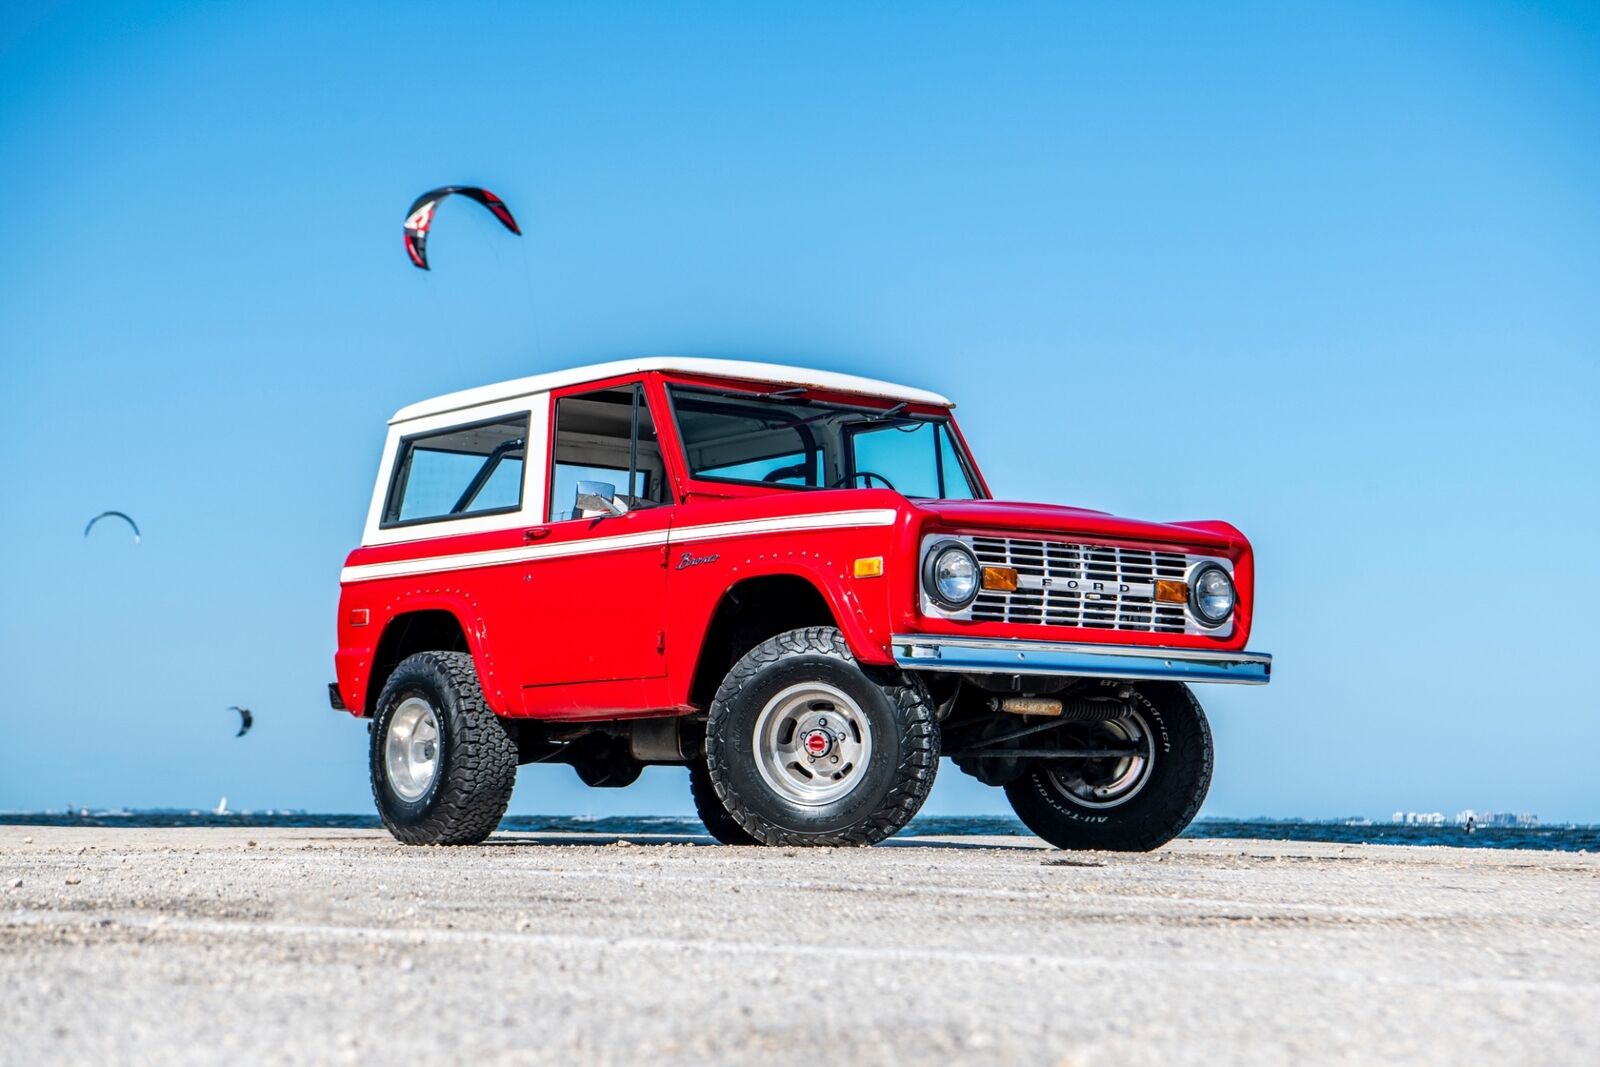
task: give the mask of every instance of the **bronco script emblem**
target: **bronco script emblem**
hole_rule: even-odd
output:
[[[715,562],[720,558],[719,554],[714,553],[702,556],[696,556],[687,551],[682,553],[676,567],[678,571],[694,566]]]

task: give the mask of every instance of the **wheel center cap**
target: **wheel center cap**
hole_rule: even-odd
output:
[[[833,739],[829,733],[820,729],[815,729],[805,734],[803,740],[804,746],[808,754],[815,759],[827,755],[833,747]]]

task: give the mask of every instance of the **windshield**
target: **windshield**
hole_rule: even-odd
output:
[[[800,389],[785,389],[763,394],[669,384],[668,391],[691,475],[697,479],[790,488],[891,488],[909,497],[970,500],[977,495],[968,464],[944,416],[902,414],[905,404],[882,408],[808,399]]]

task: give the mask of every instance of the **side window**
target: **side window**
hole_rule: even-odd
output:
[[[402,441],[383,518],[384,527],[517,510],[521,506],[528,414],[522,414],[406,438]]]
[[[579,481],[604,482],[614,487],[613,503],[622,512],[669,502],[666,473],[659,442],[642,386],[632,385],[563,397],[556,402],[549,517],[550,522],[593,516],[576,506],[577,489]]]

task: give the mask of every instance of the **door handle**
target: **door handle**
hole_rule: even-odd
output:
[[[524,530],[524,542],[532,542],[544,539],[550,535],[551,531],[550,527],[538,527]]]

